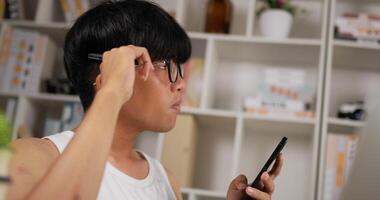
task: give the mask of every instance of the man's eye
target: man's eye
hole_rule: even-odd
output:
[[[156,66],[162,69],[166,69],[167,67],[167,65],[163,63],[161,64],[159,64]]]

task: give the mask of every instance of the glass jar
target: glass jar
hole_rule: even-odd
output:
[[[206,32],[219,33],[229,33],[230,31],[230,27],[232,15],[232,3],[228,0],[209,0],[207,8],[206,19],[206,25],[205,30]]]

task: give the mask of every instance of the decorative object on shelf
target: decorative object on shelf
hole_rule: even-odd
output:
[[[10,134],[11,132],[11,126],[7,118],[6,114],[1,111],[0,112],[0,149],[5,148],[6,148],[9,143],[11,140]]]
[[[61,6],[64,13],[64,15],[66,22],[70,22],[68,23],[75,21],[78,16],[79,18],[79,16],[90,8],[90,4],[89,0],[60,0]]]
[[[47,136],[68,130],[72,130],[77,125],[78,125],[82,118],[84,114],[84,112],[81,104],[77,102],[66,102],[63,107],[61,118],[49,117],[45,118],[45,123],[43,136]]]
[[[3,19],[10,19],[14,20],[23,19],[24,17],[24,5],[23,0],[0,0],[0,18]]]
[[[46,83],[46,90],[48,93],[55,94],[62,94],[71,95],[75,95],[76,93],[70,81],[66,78],[53,78],[51,79],[47,79],[45,85]]]
[[[51,76],[53,66],[56,55],[57,47],[49,37],[45,35],[35,31],[20,29],[5,28],[4,33],[2,36],[2,42],[0,50],[0,68],[2,68],[2,74],[0,74],[0,90],[24,93],[29,93],[38,92],[40,88],[40,80]]]
[[[207,7],[205,32],[220,33],[224,33],[228,34],[230,31],[230,26],[232,19],[233,6],[230,0],[209,0]]]
[[[185,106],[192,107],[200,107],[200,99],[202,88],[203,81],[203,77],[204,59],[202,58],[192,58],[185,64],[185,68],[184,79],[186,81],[187,85],[185,94],[186,93],[183,105]]]
[[[11,126],[7,119],[6,115],[0,111],[0,199],[4,199],[5,197],[1,195],[5,195],[7,190],[7,186],[10,182],[10,178],[8,173],[8,169],[9,161],[11,156],[11,152],[8,146],[11,140]]]
[[[337,117],[343,119],[348,119],[361,121],[365,120],[365,118],[366,112],[364,106],[364,102],[360,101],[356,102],[345,103],[341,105],[338,111]]]
[[[290,0],[262,0],[265,4],[258,10],[257,14],[260,18],[259,25],[260,23],[260,28],[262,36],[270,38],[279,39],[283,39],[288,37],[292,26],[293,20],[293,16],[295,13],[295,6],[291,5]]]
[[[244,108],[246,112],[251,112],[266,116],[300,117],[306,118],[310,118],[314,117],[314,113],[311,109],[311,102],[314,95],[310,86],[306,82],[306,78],[305,71],[297,69],[277,68],[270,68],[264,70],[263,80],[259,84],[255,96],[249,96],[244,99]]]
[[[359,14],[346,13],[336,19],[335,34],[335,38],[340,39],[356,41],[376,44],[380,44],[380,15],[371,15],[363,13]]]

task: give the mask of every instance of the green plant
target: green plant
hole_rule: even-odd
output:
[[[11,138],[11,126],[6,117],[4,113],[0,111],[0,149],[8,147],[9,142],[10,144]]]
[[[264,4],[263,6],[258,9],[256,14],[259,16],[266,10],[269,9],[281,9],[288,12],[292,15],[295,15],[296,9],[296,7],[295,6],[291,4],[291,0],[261,0]]]

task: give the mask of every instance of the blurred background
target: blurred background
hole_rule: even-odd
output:
[[[184,199],[192,200],[213,199],[224,199],[231,179],[239,174],[246,174],[249,180],[253,180],[281,138],[286,135],[290,140],[284,150],[286,161],[282,174],[276,180],[276,190],[273,199],[286,200],[338,200],[342,194],[342,190],[349,180],[357,149],[357,145],[367,125],[368,114],[379,100],[380,68],[380,0],[157,0],[156,2],[174,17],[189,34],[193,47],[192,57],[185,65],[185,77],[188,83],[184,105],[176,126],[170,134],[158,133],[143,133],[135,146],[163,162],[178,177]],[[0,123],[9,124],[0,129],[0,136],[11,131],[11,139],[26,137],[42,137],[73,128],[80,120],[83,114],[79,100],[65,75],[63,64],[63,46],[65,34],[79,15],[102,1],[98,0],[1,0],[0,5],[1,28],[0,43],[0,110],[3,114]],[[0,165],[0,179],[6,182],[6,165]],[[0,149],[4,156],[8,151],[4,144]]]

